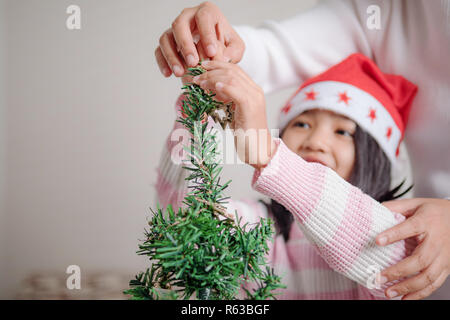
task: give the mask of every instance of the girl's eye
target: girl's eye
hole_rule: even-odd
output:
[[[309,124],[299,121],[298,120],[295,124],[294,122],[294,126],[297,126],[302,128],[306,128],[310,127]]]
[[[353,134],[346,130],[340,129],[335,132],[341,135],[352,137],[353,137]]]

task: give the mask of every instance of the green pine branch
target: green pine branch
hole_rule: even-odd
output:
[[[268,267],[264,256],[268,253],[268,241],[273,240],[273,222],[269,219],[262,219],[246,233],[247,224],[241,227],[241,221],[235,211],[235,217],[226,212],[224,205],[229,197],[224,197],[223,192],[229,185],[231,181],[221,184],[220,175],[222,168],[215,160],[218,154],[216,137],[211,130],[207,130],[207,123],[200,123],[205,114],[210,115],[216,120],[220,120],[214,111],[224,109],[224,104],[214,99],[215,94],[208,93],[195,84],[190,83],[182,87],[186,98],[183,102],[183,111],[187,117],[176,119],[192,133],[189,147],[185,146],[188,156],[188,165],[182,167],[191,172],[186,179],[191,182],[190,189],[183,202],[187,206],[175,212],[169,204],[164,213],[158,204],[156,212],[152,210],[152,216],[149,222],[149,231],[145,230],[145,238],[139,246],[138,255],[148,256],[152,266],[144,272],[139,273],[129,284],[131,289],[123,291],[134,299],[146,300],[169,299],[189,299],[195,294],[198,299],[236,299],[240,289],[245,282],[253,282],[258,284],[258,288],[253,293],[245,290],[248,299],[263,299],[274,298],[274,290],[284,287],[280,282],[280,278]],[[205,72],[201,67],[189,68],[189,74],[194,76]]]

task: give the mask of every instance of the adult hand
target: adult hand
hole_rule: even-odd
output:
[[[173,22],[171,27],[163,33],[159,40],[159,45],[155,51],[156,60],[163,76],[169,77],[173,73],[178,77],[183,75],[187,67],[193,67],[197,65],[199,61],[199,54],[196,48],[196,35],[198,35],[201,45],[206,55],[214,60],[224,61],[238,63],[242,58],[245,46],[242,40],[228,22],[218,7],[212,3],[205,2],[195,7],[184,9]],[[217,49],[220,45],[225,46],[223,52]]]
[[[196,43],[195,46],[198,53],[199,57],[201,61],[209,60],[209,59],[203,49],[203,48],[200,43]],[[192,80],[193,77],[187,73],[181,77],[181,81],[183,85],[194,82]],[[218,49],[219,54],[220,56],[222,51],[223,53],[224,47],[219,44]]]
[[[388,245],[400,240],[415,237],[418,245],[410,256],[381,272],[381,278],[383,283],[410,277],[387,288],[386,295],[390,298],[403,295],[403,299],[421,299],[427,297],[441,286],[445,281],[450,272],[450,201],[439,199],[416,198],[410,199],[394,200],[382,203],[391,211],[400,213],[407,217],[405,221],[379,234],[376,240],[378,245]]]
[[[235,145],[239,158],[244,162],[258,169],[266,165],[270,160],[275,151],[276,147],[268,129],[264,94],[262,89],[257,85],[253,81],[238,65],[232,63],[216,61],[204,61],[201,66],[207,71],[202,74],[193,78],[193,82],[199,85],[205,90],[213,91],[216,95],[215,98],[225,103],[234,102],[234,119],[231,126],[234,131]]]

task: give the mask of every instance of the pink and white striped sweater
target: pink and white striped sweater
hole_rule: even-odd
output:
[[[292,224],[288,242],[279,233],[269,245],[268,261],[287,288],[279,290],[278,299],[385,299],[384,290],[390,283],[372,289],[366,288],[374,285],[375,274],[385,268],[398,262],[410,254],[414,248],[412,243],[401,241],[385,247],[376,246],[375,239],[377,234],[404,220],[402,215],[393,213],[376,201],[343,179],[331,169],[317,163],[308,163],[288,148],[281,139],[275,139],[277,150],[269,164],[261,170],[255,170],[251,184],[255,190],[277,201],[294,215],[296,223]],[[184,180],[188,174],[182,167],[171,160],[172,149],[180,142],[171,140],[171,135],[174,130],[184,127],[176,121],[173,129],[166,142],[157,171],[156,191],[160,207],[165,208],[169,203],[177,210],[188,191],[188,182]],[[271,214],[263,204],[257,201],[249,199],[237,201],[231,199],[227,205],[227,211],[234,214],[234,209],[242,219],[242,223],[257,223],[261,217],[270,218]],[[182,95],[175,104],[178,110],[181,104]]]

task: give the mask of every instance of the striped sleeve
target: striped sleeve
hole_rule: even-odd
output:
[[[185,180],[188,175],[188,171],[182,167],[187,163],[182,161],[186,159],[185,151],[184,153],[182,146],[187,144],[191,136],[181,123],[175,121],[172,129],[165,141],[161,154],[159,163],[156,169],[157,180],[154,186],[156,190],[156,200],[161,208],[166,208],[170,203],[176,212],[182,205],[182,202],[188,191],[188,182]],[[180,111],[184,95],[180,95],[175,104],[175,110],[178,119],[181,113]]]
[[[255,170],[251,185],[255,190],[264,194],[284,205],[296,218],[305,236],[314,246],[319,254],[331,268],[367,288],[371,289],[370,293],[376,296],[384,296],[384,290],[394,283],[388,283],[380,286],[375,282],[377,273],[405,258],[411,252],[404,240],[384,247],[378,246],[375,242],[376,236],[381,232],[397,224],[405,219],[402,215],[393,213],[376,201],[343,179],[331,169],[318,163],[308,163],[288,148],[280,138],[274,139],[278,146],[276,152],[268,165],[261,170]]]
[[[248,231],[256,226],[255,225],[259,223],[261,218],[268,218],[268,213],[266,207],[262,204],[258,202],[249,199],[237,200],[231,200],[225,205],[227,212],[232,214],[234,216],[236,211],[239,219],[241,219],[240,225],[243,226],[247,224],[246,228],[243,230]]]

